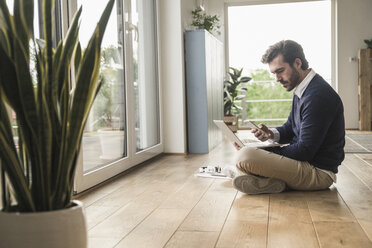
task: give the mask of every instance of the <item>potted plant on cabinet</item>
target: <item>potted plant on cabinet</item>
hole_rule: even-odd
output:
[[[98,79],[100,64],[102,39],[115,0],[110,0],[101,17],[85,51],[81,50],[78,39],[79,21],[82,9],[78,10],[65,37],[54,50],[52,41],[53,26],[54,0],[43,0],[42,10],[44,40],[35,40],[33,36],[33,21],[34,5],[32,0],[14,0],[14,15],[10,14],[5,0],[0,0],[0,151],[2,182],[2,211],[0,211],[0,233],[1,247],[87,247],[87,234],[81,203],[72,200],[73,184],[77,159],[80,149],[83,131],[89,111],[102,83]],[[18,137],[13,136],[10,111],[14,111],[18,128]],[[31,50],[35,54],[36,79],[32,76]],[[75,75],[74,86],[72,89],[70,70],[73,66]]]
[[[247,88],[241,87],[241,83],[248,83],[251,79],[250,77],[242,76],[243,67],[240,70],[229,66],[229,73],[230,80],[225,80],[224,83],[224,121],[234,133],[238,130],[238,118],[236,114],[243,108],[236,103],[242,99],[246,96],[239,93],[246,92]]]
[[[367,46],[367,49],[372,49],[372,39],[369,40],[365,39],[364,41]]]
[[[192,11],[193,20],[191,25],[199,29],[204,29],[209,32],[211,33],[215,32],[219,35],[220,33],[219,28],[220,30],[219,17],[216,15],[210,15],[206,14],[204,10],[199,7]]]

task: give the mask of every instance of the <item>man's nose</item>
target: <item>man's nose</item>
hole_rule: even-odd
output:
[[[280,75],[276,74],[276,81],[278,82],[282,80],[280,79],[282,79]]]

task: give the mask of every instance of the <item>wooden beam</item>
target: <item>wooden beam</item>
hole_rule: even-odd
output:
[[[358,79],[359,103],[359,130],[371,130],[371,92],[372,70],[371,63],[372,53],[372,49],[360,49],[358,53],[359,62],[358,71],[359,74]]]

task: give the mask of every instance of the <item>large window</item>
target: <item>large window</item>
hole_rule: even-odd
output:
[[[243,74],[254,79],[244,86],[247,88],[246,98],[241,103],[243,110],[238,114],[244,126],[244,119],[248,119],[274,126],[279,125],[287,119],[291,107],[292,97],[292,92],[288,93],[276,82],[274,77],[268,72],[268,66],[261,63],[261,57],[269,46],[283,39],[293,39],[302,45],[310,66],[332,85],[331,64],[331,0],[318,1],[238,6],[228,6],[228,13],[229,66],[243,69]]]

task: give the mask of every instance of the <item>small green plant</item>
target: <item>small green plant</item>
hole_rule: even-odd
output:
[[[218,34],[222,33],[219,31],[220,27],[219,21],[220,21],[219,17],[216,15],[208,15],[199,7],[192,11],[193,19],[192,25],[198,28],[199,29],[204,29],[211,33],[214,32]]]
[[[245,83],[250,81],[252,79],[249,77],[243,76],[241,75],[243,70],[243,68],[239,69],[241,70],[231,67],[229,67],[229,71],[228,73],[230,77],[230,80],[225,80],[224,83],[224,114],[227,115],[232,115],[234,111],[235,112],[238,112],[242,108],[236,104],[236,102],[244,98],[246,96],[238,93],[246,92],[247,88],[241,87],[241,83]]]
[[[372,49],[372,39],[368,40],[364,40],[365,44],[366,42],[367,48],[368,48]]]

